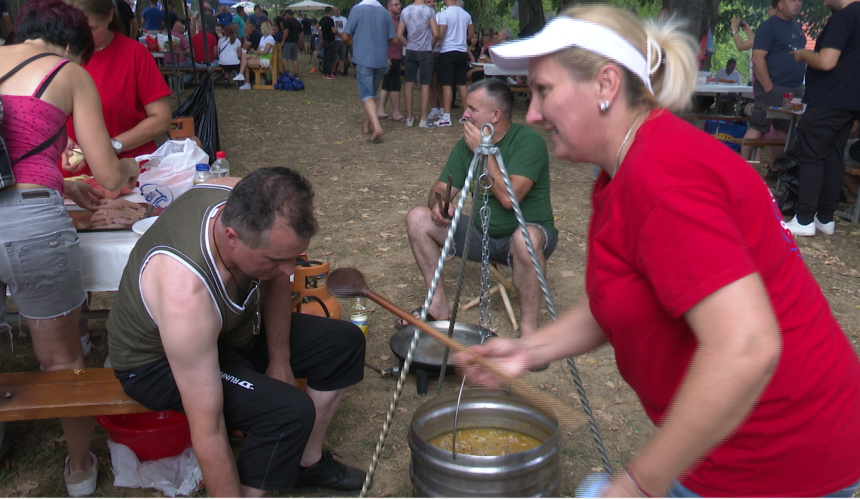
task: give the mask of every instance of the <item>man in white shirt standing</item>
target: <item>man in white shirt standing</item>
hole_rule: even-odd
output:
[[[434,9],[426,5],[424,0],[415,0],[412,4],[403,9],[397,31],[399,41],[407,47],[404,60],[405,66],[405,102],[407,114],[406,127],[412,127],[414,122],[413,105],[413,90],[418,75],[420,74],[421,96],[421,111],[419,123],[419,128],[431,128],[432,126],[427,123],[430,97],[430,86],[433,70],[432,48],[437,38],[438,28],[435,17],[436,13]]]
[[[470,64],[470,59],[467,50],[467,40],[474,32],[471,15],[458,5],[458,0],[445,0],[447,8],[438,15],[439,38],[442,40],[440,53],[437,65],[437,79],[443,90],[443,100],[444,114],[436,124],[437,127],[447,127],[451,126],[450,112],[453,99],[453,85],[457,86],[460,94],[461,102],[465,104],[467,95],[466,77]]]
[[[342,35],[346,29],[348,21],[346,17],[341,16],[339,7],[335,6],[333,9],[333,14],[332,19],[337,30],[337,35],[334,40],[334,58],[333,73],[336,77],[339,73],[341,77],[346,78],[348,74],[346,62],[347,44],[342,39]]]

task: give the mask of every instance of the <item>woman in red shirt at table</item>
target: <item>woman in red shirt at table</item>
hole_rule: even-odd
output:
[[[86,209],[96,209],[99,203],[86,183],[65,181],[55,165],[66,144],[65,126],[69,117],[81,129],[80,144],[85,154],[93,160],[95,178],[111,189],[117,189],[136,182],[140,166],[132,159],[119,160],[114,154],[103,122],[98,92],[89,74],[78,65],[93,55],[93,40],[84,14],[59,0],[29,0],[20,8],[17,23],[18,45],[0,47],[0,75],[5,75],[0,87],[4,112],[2,128],[16,183],[0,191],[0,266],[0,331],[9,326],[5,320],[7,286],[29,328],[36,357],[46,371],[85,368],[84,355],[78,339],[78,321],[85,294],[81,284],[81,270],[78,237],[64,206],[63,194]],[[93,418],[60,418],[69,455],[65,461],[65,480],[70,496],[90,494],[96,487],[98,460],[89,452]]]
[[[172,114],[168,100],[170,91],[158,69],[156,62],[144,45],[123,35],[121,23],[111,0],[72,0],[72,4],[87,15],[96,47],[91,60],[83,66],[91,75],[99,91],[105,122],[118,158],[129,158],[154,152],[156,148],[155,138],[169,131]],[[69,148],[63,158],[62,168],[66,177],[90,173],[89,165],[85,162],[73,167],[67,162],[77,137],[71,120],[69,126]]]
[[[95,45],[95,52],[90,60],[83,65],[94,81],[100,96],[104,121],[111,138],[111,143],[118,158],[130,158],[154,152],[157,148],[155,138],[169,131],[172,115],[168,99],[171,92],[159,71],[153,56],[144,45],[123,35],[122,24],[111,0],[71,0],[72,4],[87,15]],[[78,138],[71,118],[68,124],[69,139],[67,148],[59,161],[65,178],[83,174],[92,175],[89,163],[90,158],[76,166],[70,165],[69,160]],[[87,329],[87,320],[81,320],[79,334],[87,356],[90,352],[90,344]],[[86,304],[84,310],[90,310]]]
[[[673,115],[669,110],[688,106],[696,78],[695,43],[674,24],[644,27],[631,13],[602,5],[569,9],[532,38],[491,48],[493,62],[503,70],[528,69],[533,98],[526,119],[551,133],[557,156],[578,163],[596,163],[603,169],[593,188],[586,274],[586,297],[537,334],[517,339],[496,339],[473,349],[515,376],[554,359],[579,355],[610,342],[620,373],[636,393],[657,429],[624,470],[615,474],[604,493],[609,497],[660,496],[852,496],[860,478],[860,361],[833,316],[818,285],[806,266],[765,183],[756,171],[724,145]],[[499,383],[462,353],[456,359],[472,380],[492,386]]]

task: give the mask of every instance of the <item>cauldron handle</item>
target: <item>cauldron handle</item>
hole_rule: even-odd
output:
[[[454,426],[452,436],[452,460],[456,460],[456,441],[458,425],[458,420],[461,401],[464,389],[466,377],[464,376],[462,381],[457,400],[454,417]]]

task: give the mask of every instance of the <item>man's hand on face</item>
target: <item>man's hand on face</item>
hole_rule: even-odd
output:
[[[480,145],[481,137],[481,132],[477,125],[475,125],[469,121],[464,123],[465,141],[467,146],[469,147],[470,151],[474,151],[474,149]]]

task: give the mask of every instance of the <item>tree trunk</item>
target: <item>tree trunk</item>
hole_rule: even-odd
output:
[[[530,36],[538,32],[545,24],[542,1],[540,0],[518,0],[519,10],[519,17],[520,37]]]

